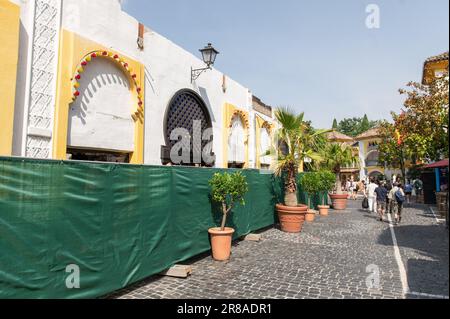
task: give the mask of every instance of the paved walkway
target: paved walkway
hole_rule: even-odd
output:
[[[406,208],[402,225],[392,228],[389,223],[378,222],[375,216],[360,209],[361,202],[351,202],[347,211],[339,213],[332,211],[329,217],[318,217],[315,223],[307,224],[301,234],[286,234],[274,228],[263,232],[263,242],[238,242],[233,248],[232,259],[226,263],[214,262],[208,254],[186,263],[193,266],[193,275],[187,279],[178,279],[158,276],[150,278],[134,286],[114,294],[110,298],[117,298],[224,299],[282,298],[287,299],[316,298],[348,299],[363,298],[449,298],[449,285],[448,230],[437,222],[429,209],[424,206]],[[399,246],[394,245],[394,236]]]

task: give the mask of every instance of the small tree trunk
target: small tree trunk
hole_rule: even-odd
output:
[[[336,174],[336,193],[337,195],[341,195],[343,194],[341,181],[340,176],[340,172],[339,172],[337,173]]]
[[[296,174],[295,170],[296,170],[295,166],[292,166],[288,171],[288,175],[286,179],[285,188],[285,205],[291,207],[298,207],[297,188]]]
[[[223,216],[221,226],[221,231],[225,231],[226,222],[227,218],[228,211],[227,207],[225,203],[223,203],[222,206],[223,212]]]

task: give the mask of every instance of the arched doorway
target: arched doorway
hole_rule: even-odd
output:
[[[132,117],[133,97],[128,75],[112,61],[105,58],[97,58],[90,61],[89,66],[83,70],[83,75],[77,83],[77,97],[69,108],[69,119],[67,141],[67,149],[71,159],[111,162],[130,162],[130,157],[135,148],[135,122]]]
[[[190,153],[188,162],[182,162],[181,165],[190,166],[214,166],[214,160],[205,162],[202,155],[201,163],[195,163],[194,152],[201,155],[206,150],[214,159],[214,156],[211,144],[213,140],[212,131],[212,122],[206,106],[204,102],[200,96],[192,90],[185,89],[176,93],[170,102],[165,117],[165,137],[166,145],[162,147],[161,157],[162,165],[173,164],[170,154],[171,150],[181,140],[171,140],[171,134],[177,129],[184,129],[189,133],[190,143],[189,142]],[[194,123],[200,123],[201,136],[194,137]],[[203,139],[207,129],[211,134],[208,141]],[[201,142],[194,142],[194,138],[201,138]]]

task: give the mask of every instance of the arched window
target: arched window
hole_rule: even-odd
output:
[[[171,163],[170,155],[170,151],[174,145],[180,141],[171,140],[171,135],[174,130],[180,128],[186,129],[189,133],[191,138],[190,145],[191,154],[190,155],[190,163],[182,163],[183,165],[192,166],[200,163],[194,163],[194,151],[201,154],[212,140],[212,135],[210,140],[201,140],[201,149],[198,148],[200,144],[194,143],[193,139],[194,129],[194,121],[199,121],[201,128],[201,139],[206,129],[212,128],[211,120],[205,104],[199,95],[190,90],[181,90],[172,99],[167,110],[165,124],[165,134],[166,146],[163,147],[162,154],[162,163],[165,165]],[[207,166],[213,165],[213,163],[204,163],[202,159],[202,165]],[[212,154],[212,149],[210,149],[210,154]]]
[[[84,159],[98,161],[118,161],[123,157],[125,162],[129,161],[128,155],[134,151],[134,140],[135,124],[131,115],[134,102],[127,75],[111,61],[104,59],[93,59],[80,80],[78,89],[79,97],[70,105],[69,114],[67,145],[73,159]]]
[[[261,130],[260,145],[261,155],[263,155],[270,151],[271,143],[270,130],[266,127],[262,127]],[[271,163],[271,157],[269,156],[262,156],[260,161],[262,165],[270,165]]]
[[[239,115],[235,115],[232,119],[229,138],[228,141],[228,162],[236,164],[244,164],[246,159],[245,152],[246,148],[245,145],[246,135],[246,130],[242,119]]]
[[[378,166],[379,164],[379,152],[377,151],[371,151],[366,158],[366,166],[370,167],[371,166]]]

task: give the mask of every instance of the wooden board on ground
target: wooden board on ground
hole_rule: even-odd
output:
[[[165,276],[180,278],[186,278],[190,275],[192,274],[192,268],[191,266],[183,265],[174,265],[174,266],[167,270],[160,273],[160,275]]]
[[[258,242],[262,240],[262,235],[258,234],[250,234],[248,235],[243,238],[245,242],[246,241],[254,241]]]

